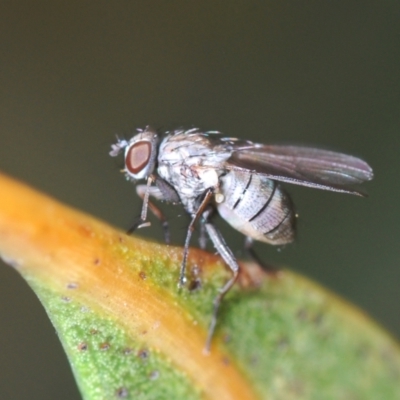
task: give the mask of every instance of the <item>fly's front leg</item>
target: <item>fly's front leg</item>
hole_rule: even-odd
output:
[[[180,289],[183,286],[186,280],[185,274],[186,272],[186,267],[189,248],[191,237],[194,230],[195,225],[199,218],[203,213],[208,205],[213,195],[213,189],[209,188],[207,191],[200,205],[195,214],[192,215],[192,219],[190,223],[188,228],[184,246],[183,257],[180,272],[179,282],[178,285]]]
[[[221,256],[232,272],[232,276],[219,291],[219,292],[213,302],[213,311],[211,321],[208,332],[205,350],[208,353],[210,349],[212,338],[216,327],[219,308],[224,297],[227,294],[234,284],[238,276],[239,270],[239,266],[235,257],[218,230],[211,222],[207,221],[208,216],[206,213],[205,218],[206,221],[204,225],[207,232],[217,251]]]
[[[147,181],[146,190],[144,194],[142,208],[140,219],[145,223],[145,222],[147,218],[147,214],[149,201],[150,189],[152,183],[154,182],[155,178],[153,175],[150,175]]]
[[[166,218],[160,209],[151,202],[149,198],[151,196],[155,197],[156,199],[163,200],[162,193],[155,187],[150,186],[156,179],[154,175],[150,175],[146,185],[140,185],[136,186],[136,190],[139,197],[143,200],[142,207],[141,215],[134,222],[127,232],[129,234],[130,234],[137,229],[150,226],[150,222],[146,222],[148,209],[159,219],[162,225],[164,232],[164,238],[166,243],[169,244],[170,242],[170,235],[168,223]]]
[[[145,186],[141,185],[137,186],[137,193],[142,200],[143,200],[142,207],[141,215],[140,216],[127,231],[128,234],[132,233],[135,230],[144,227],[150,226],[150,222],[146,223],[149,198],[151,185],[154,180],[154,176],[150,175]]]

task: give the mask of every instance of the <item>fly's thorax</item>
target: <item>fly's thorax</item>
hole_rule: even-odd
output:
[[[219,213],[229,224],[242,233],[254,239],[272,244],[280,245],[291,242],[294,238],[295,228],[295,215],[293,206],[290,198],[279,184],[261,174],[243,170],[232,170],[220,178],[221,184],[221,192],[223,196],[223,201],[216,204]]]
[[[157,171],[160,177],[169,183],[175,190],[178,194],[184,206],[189,213],[195,212],[196,200],[203,195],[210,188],[216,189],[219,187],[220,177],[225,171],[225,161],[231,154],[214,148],[209,140],[203,134],[186,134],[184,132],[168,136],[161,142],[159,150]]]
[[[218,168],[231,156],[232,150],[227,146],[221,145],[215,146],[210,140],[206,134],[198,132],[190,133],[183,131],[178,131],[165,137],[162,141],[159,148],[158,162],[161,164],[185,164],[189,166],[199,165]]]

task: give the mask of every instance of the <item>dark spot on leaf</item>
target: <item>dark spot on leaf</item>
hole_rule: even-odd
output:
[[[101,343],[99,347],[101,349],[99,350],[105,351],[109,349],[111,347],[109,343],[108,342],[105,342]]]
[[[79,284],[75,282],[71,282],[67,284],[67,289],[77,289],[79,285],[77,285]]]
[[[123,353],[124,355],[128,355],[132,353],[132,349],[130,348],[125,348],[124,350],[123,348]]]
[[[127,398],[129,394],[128,390],[126,388],[122,387],[118,389],[117,388],[116,395],[119,398]]]
[[[160,374],[159,371],[155,370],[151,372],[150,371],[149,377],[151,380],[155,380],[159,378]]]
[[[137,354],[137,356],[143,360],[148,359],[149,357],[149,350],[147,349],[140,349]]]
[[[61,297],[62,301],[66,302],[70,302],[71,300],[71,298],[67,296],[63,296]]]
[[[139,276],[142,280],[145,280],[147,277],[146,273],[144,271],[140,271]]]
[[[78,350],[81,351],[86,351],[88,349],[88,345],[84,342],[80,343],[78,346]]]
[[[200,287],[201,289],[202,284],[201,280],[198,278],[195,279],[190,281],[188,287],[189,291],[191,291],[191,292],[199,289]]]
[[[96,265],[100,265],[101,262],[99,258],[97,258],[94,260],[94,264]]]
[[[202,284],[201,275],[201,269],[198,265],[194,264],[190,269],[189,285],[188,286],[189,291],[194,291],[200,288],[201,288]]]
[[[91,228],[85,225],[79,225],[77,228],[80,234],[86,238],[88,237],[92,237],[93,236],[93,232]]]

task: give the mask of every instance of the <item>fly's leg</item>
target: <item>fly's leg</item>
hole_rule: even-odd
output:
[[[253,247],[254,240],[250,237],[246,236],[245,238],[244,247],[246,251],[256,264],[257,264],[268,274],[272,276],[276,275],[279,271],[279,269],[269,264],[264,262],[258,255],[255,251]]]
[[[155,204],[148,200],[148,208],[156,218],[160,221],[164,234],[164,240],[166,244],[170,244],[170,234],[169,225],[167,220],[165,216],[159,208]],[[150,222],[144,222],[140,215],[134,222],[127,232],[127,234],[131,234],[137,229],[138,229],[150,226]],[[139,195],[142,199],[144,198]]]
[[[195,214],[192,215],[192,219],[188,227],[187,233],[184,245],[183,257],[180,272],[178,287],[181,288],[184,284],[186,280],[185,276],[186,270],[187,259],[188,255],[190,242],[194,229],[195,225],[199,218],[203,213],[208,205],[213,195],[213,191],[210,187],[207,191],[200,205]]]
[[[205,222],[203,218],[200,222],[200,226],[199,241],[199,245],[200,249],[204,250],[206,249],[207,241],[205,225]]]
[[[209,354],[212,339],[217,322],[218,312],[222,301],[225,295],[227,294],[234,284],[238,276],[239,270],[239,266],[235,257],[223,238],[221,234],[213,224],[207,221],[204,225],[207,232],[217,251],[221,256],[232,272],[232,276],[219,291],[219,292],[213,302],[213,311],[206,342],[205,352]],[[208,215],[205,215],[205,219],[207,220]]]
[[[170,244],[170,234],[169,225],[167,220],[165,216],[159,208],[154,205],[150,200],[149,202],[149,208],[150,210],[160,222],[163,230],[164,236],[164,240],[166,244]]]
[[[151,184],[154,182],[155,178],[153,175],[150,175],[147,181],[146,189],[143,197],[143,201],[141,215],[140,217],[144,224],[148,216],[147,215],[148,207],[150,191]]]
[[[158,188],[151,187],[151,185],[156,179],[154,175],[150,175],[146,185],[137,185],[136,190],[138,195],[143,201],[141,215],[134,222],[127,232],[129,234],[130,234],[137,229],[150,226],[150,222],[146,222],[148,209],[158,218],[161,223],[164,233],[164,239],[167,245],[170,243],[170,233],[168,223],[166,218],[160,209],[152,203],[149,199],[150,195],[158,199],[162,200],[163,198],[157,189]],[[156,189],[155,191],[150,190],[152,189]]]
[[[141,217],[137,217],[126,232],[126,234],[130,235],[131,234],[136,230],[141,228],[148,227],[150,226],[150,222],[146,222],[142,221]]]
[[[138,218],[127,232],[128,234],[139,228],[146,227],[150,225],[148,222],[146,223],[148,207],[149,199],[151,184],[154,182],[155,178],[153,175],[149,175],[146,186],[142,185],[137,186],[137,192],[139,196],[143,201],[142,205],[142,209],[140,217]]]

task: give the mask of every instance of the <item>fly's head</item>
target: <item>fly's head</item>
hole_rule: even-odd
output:
[[[128,141],[124,139],[118,139],[117,143],[112,145],[112,149],[109,154],[112,156],[117,156],[122,151],[124,151],[125,159],[125,165],[123,171],[128,179],[135,181],[147,178],[151,174],[153,173],[155,167],[157,156],[158,136],[156,132],[147,126],[146,129],[139,132]]]

